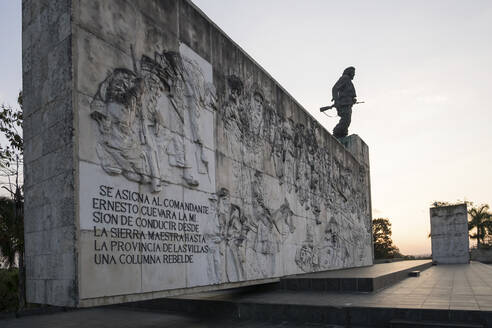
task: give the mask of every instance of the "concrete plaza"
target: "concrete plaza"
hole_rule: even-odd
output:
[[[470,264],[432,266],[421,273],[420,277],[410,277],[392,286],[373,293],[347,293],[281,290],[273,288],[259,288],[252,291],[238,290],[218,291],[157,300],[135,304],[76,310],[45,315],[29,316],[8,319],[0,321],[0,326],[8,328],[41,327],[187,327],[330,327],[349,326],[354,327],[403,326],[397,324],[403,320],[411,322],[437,322],[441,324],[462,323],[464,327],[492,327],[492,266],[474,262]],[[366,268],[373,272],[379,270],[377,266]]]

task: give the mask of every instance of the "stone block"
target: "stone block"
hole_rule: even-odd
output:
[[[129,46],[135,44],[136,40],[137,15],[135,13],[135,9],[131,1],[113,0],[102,1],[94,0],[82,0],[78,5],[79,18],[78,23],[81,28],[96,36],[99,40],[104,40],[116,48],[129,53]]]
[[[70,174],[73,166],[73,159],[71,145],[67,145],[40,157],[34,161],[30,162],[25,168],[25,186],[28,188],[34,185],[40,184],[47,179],[54,177],[61,174]],[[35,174],[31,174],[34,170]]]
[[[22,19],[23,27],[24,29],[31,24],[33,19],[36,15],[36,14],[39,9],[40,1],[23,0],[22,3]]]
[[[33,69],[28,70],[30,71],[23,70],[22,81],[22,86],[23,92],[29,94],[29,97],[23,99],[23,107],[24,121],[28,118],[30,114],[39,108],[39,104],[35,102],[35,96],[36,91],[33,87]],[[23,68],[25,65],[23,61]],[[27,50],[31,52],[31,49]]]
[[[458,205],[436,207],[430,208],[431,233],[432,249],[432,257],[433,261],[444,264],[461,263],[468,263],[470,258],[469,253],[468,221],[467,204],[462,204]]]
[[[57,254],[73,251],[75,235],[74,227],[73,226],[58,227],[48,230],[42,230],[26,233],[26,240],[25,245],[26,253],[30,256]],[[35,264],[39,262],[31,262]]]
[[[311,279],[311,289],[314,291],[325,291],[326,289],[326,280],[324,279]]]
[[[149,19],[153,20],[154,24],[159,26],[160,28],[171,31],[175,34],[178,28],[178,4],[179,0],[169,0],[164,2],[162,1],[148,1],[144,3],[139,4],[136,6],[136,10],[140,11],[142,15],[146,16]]]
[[[191,2],[185,1],[179,1],[179,39],[188,46],[193,49],[203,58],[209,62],[210,62],[211,52],[211,42],[210,35],[211,25],[208,21]]]
[[[37,303],[69,306],[75,304],[74,292],[68,293],[58,279],[67,279],[73,283],[76,275],[74,198],[73,189],[73,161],[72,118],[73,109],[71,103],[72,87],[71,4],[70,0],[38,1],[27,1],[23,2],[23,76],[24,116],[26,121],[24,125],[25,135],[24,153],[25,171],[25,245],[28,301]],[[62,214],[70,218],[59,219]],[[67,202],[70,208],[67,212]]]
[[[52,280],[46,280],[46,303],[58,306],[74,307],[77,305],[77,301],[78,295],[76,282],[72,279],[56,279]]]
[[[349,292],[353,292],[357,291],[357,285],[356,287],[357,280],[355,279],[348,278],[344,279],[340,279],[340,291]]]
[[[341,280],[337,279],[327,279],[325,283],[326,285],[326,291],[340,291],[341,289],[341,285],[340,287]]]
[[[69,89],[65,94],[59,94],[59,100],[51,103],[44,107],[42,111],[40,111],[40,117],[35,120],[39,125],[37,128],[41,130],[44,126],[44,129],[48,128],[59,122],[64,122],[70,124],[73,119],[72,104],[72,94]],[[37,135],[41,131],[36,131],[32,135]]]
[[[92,124],[90,115],[91,111],[90,105],[93,98],[92,96],[89,96],[83,93],[78,93],[76,98],[79,112],[78,119],[78,128],[79,138],[87,142],[79,143],[78,151],[78,155],[81,160],[92,163],[99,163],[99,159],[95,150],[95,145],[97,144],[97,140],[100,134],[100,131],[98,127]]]
[[[53,228],[63,227],[73,225],[74,205],[74,201],[73,196],[67,196],[66,198],[62,198],[54,202],[47,201],[45,204],[33,207],[30,205],[25,207],[25,212],[28,214],[25,217],[25,233],[54,229]]]
[[[45,280],[32,279],[26,278],[26,296],[27,302],[31,303],[40,304],[48,304],[46,296],[46,285],[47,281]],[[26,272],[30,272],[28,268]]]
[[[219,73],[223,73],[221,67],[230,67],[230,70],[225,74],[234,74],[238,76],[239,70],[236,66],[239,58],[241,58],[243,54],[241,52],[230,38],[221,31],[215,27],[212,27],[211,30],[211,59],[210,61],[217,72],[214,72],[214,74]],[[218,90],[225,90],[225,83],[222,87],[218,86]]]
[[[139,53],[146,54],[152,54],[157,51],[159,53],[165,50],[179,51],[179,44],[177,36],[178,28],[178,12],[176,0],[161,2],[147,1],[143,3],[139,3],[135,11],[141,14],[137,15],[136,40],[135,46]]]
[[[50,50],[47,57],[47,80],[43,82],[43,87],[41,90],[41,98],[42,96],[41,104],[44,105],[67,93],[71,86],[72,77],[71,56],[72,42],[70,37],[68,37],[56,45],[53,46]]]
[[[24,141],[24,151],[25,153],[24,158],[24,162],[27,167],[31,162],[38,160],[42,155],[43,153],[43,143],[41,139],[42,138],[32,138]],[[28,186],[30,181],[26,181],[26,183]]]
[[[111,252],[97,251],[95,249],[94,235],[93,231],[84,231],[80,232],[80,237],[79,246],[80,244],[79,258],[82,264],[79,279],[80,288],[79,290],[81,298],[89,298],[102,297],[113,294],[116,290],[119,295],[130,294],[137,294],[142,292],[142,267],[139,263],[125,265],[123,271],[121,265],[115,264],[120,261],[119,257],[121,256],[123,261],[126,260],[124,251],[115,251]],[[167,279],[174,279],[170,277]]]
[[[358,162],[367,167],[369,166],[369,154],[368,147],[361,138],[357,135],[353,134],[346,137],[341,141],[345,146],[349,152],[353,155]]]
[[[130,50],[131,43],[127,43],[126,47],[122,48],[116,48],[107,40],[96,37],[92,34],[84,29],[80,29],[75,45],[78,56],[76,65],[77,70],[85,74],[77,74],[77,90],[87,96],[94,97],[98,90],[99,85],[108,75],[112,68],[116,67],[121,68],[131,69],[133,65]]]

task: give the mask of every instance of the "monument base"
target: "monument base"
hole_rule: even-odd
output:
[[[356,134],[353,134],[343,138],[337,140],[343,144],[346,149],[356,158],[359,163],[367,163],[369,166],[369,149],[367,144]]]
[[[272,285],[198,294],[131,304],[130,306],[158,312],[185,313],[194,316],[215,318],[219,312],[222,320],[228,320],[281,322],[286,324],[339,325],[349,327],[389,327],[391,322],[396,327],[402,327],[409,322],[419,326],[431,321],[437,327],[486,327],[492,323],[492,313],[487,305],[491,300],[491,296],[473,288],[480,278],[474,275],[478,272],[492,273],[492,267],[478,263],[467,265],[443,266],[432,266],[429,260],[422,261],[404,261],[377,265],[357,269],[359,278],[369,274],[373,271],[379,271],[378,276],[392,275],[396,265],[404,265],[408,270],[417,269],[424,270],[419,277],[410,277],[406,273],[394,286],[370,293],[338,292],[321,291],[307,288],[294,291],[290,290],[278,290]],[[444,285],[451,289],[460,287],[463,294],[443,295]],[[347,272],[353,269],[332,271],[332,274]],[[477,297],[470,301],[470,294]],[[457,323],[466,323],[466,325],[457,325]]]
[[[371,266],[305,274],[282,278],[280,282],[281,289],[297,291],[310,291],[345,292],[374,292],[390,286],[408,277],[410,272],[424,270],[428,268],[433,264],[430,260],[421,260],[417,261],[405,261],[389,263],[384,263]]]

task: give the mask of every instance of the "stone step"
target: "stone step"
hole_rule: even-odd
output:
[[[483,286],[483,277],[492,276],[492,268],[486,265],[472,262],[471,264],[461,265],[432,266],[418,278],[409,278],[394,287],[374,293],[347,293],[305,290],[292,291],[279,289],[280,283],[274,283],[226,290],[192,294],[131,304],[130,305],[149,311],[185,313],[191,315],[210,317],[220,317],[225,319],[245,321],[249,320],[263,322],[297,322],[300,326],[308,323],[321,326],[336,325],[351,327],[388,327],[392,324],[396,327],[405,327],[447,326],[466,324],[470,327],[492,327],[492,294],[486,286],[474,289],[470,286]],[[359,268],[367,275],[384,272],[388,273],[397,271],[395,266],[374,266],[370,268]],[[399,269],[404,265],[410,268],[415,264],[422,265],[431,261],[400,264]],[[466,293],[463,297],[450,291]]]
[[[460,328],[482,328],[486,327],[483,324],[465,323],[448,322],[424,321],[419,321],[397,320],[390,320],[390,328],[409,328],[413,327],[420,328],[435,328],[439,327]]]
[[[277,303],[244,301],[238,296],[230,295],[226,297],[192,298],[177,298],[157,299],[149,301],[128,304],[124,306],[136,307],[148,311],[170,313],[183,313],[197,317],[212,318],[219,316],[225,320],[253,321],[260,322],[283,323],[287,322],[291,324],[320,326],[333,325],[339,325],[345,327],[462,327],[476,328],[492,326],[492,311],[481,311],[407,308],[373,307],[349,306],[345,305],[333,306],[296,303],[288,303],[279,298]]]
[[[408,278],[410,273],[414,271],[422,271],[432,266],[432,261],[428,260],[417,260],[413,261],[404,261],[389,263],[376,264],[372,266],[320,272],[297,275],[282,278],[280,281],[280,288],[285,290],[341,292],[374,292],[392,285],[404,279]]]

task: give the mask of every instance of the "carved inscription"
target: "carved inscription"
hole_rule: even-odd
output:
[[[194,257],[210,252],[204,235],[200,231],[200,222],[203,216],[209,215],[209,206],[192,202],[185,202],[170,198],[162,198],[158,195],[142,193],[125,189],[119,189],[105,185],[100,185],[95,196],[91,200],[94,246],[94,263],[99,265],[106,264],[151,264],[174,263],[194,263]]]

